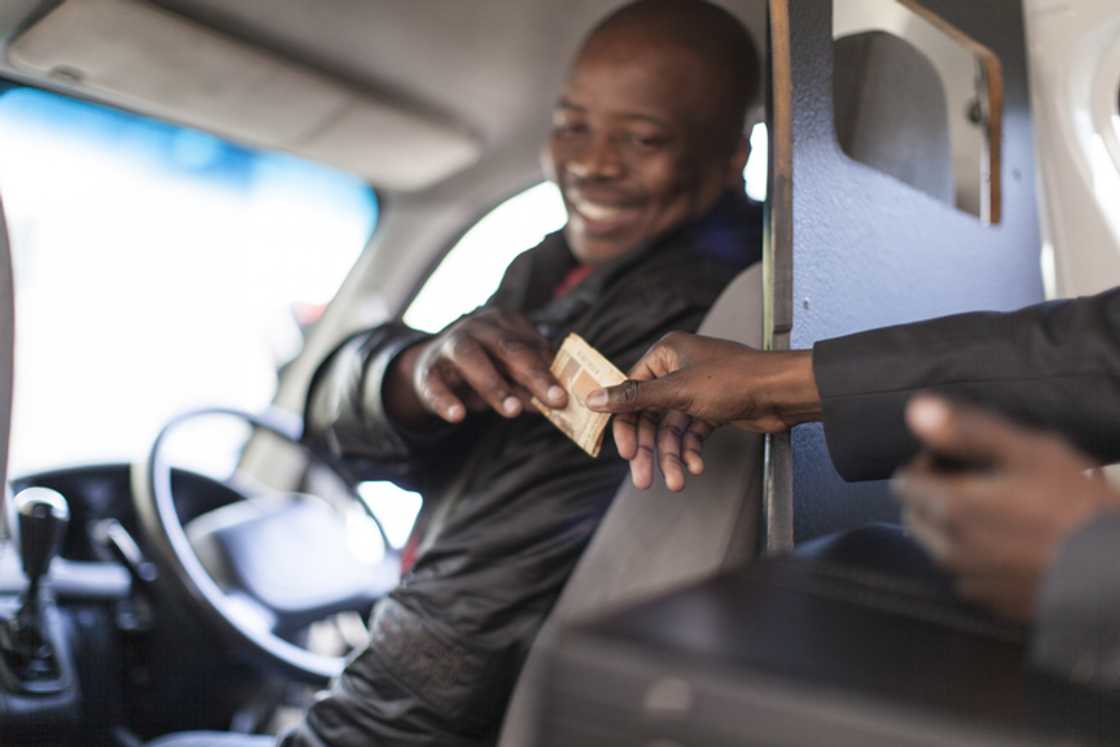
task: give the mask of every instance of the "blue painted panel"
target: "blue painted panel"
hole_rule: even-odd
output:
[[[1001,60],[1004,75],[1003,222],[991,227],[898,181],[848,158],[840,149],[833,129],[831,2],[790,2],[790,21],[793,94],[793,348],[808,348],[817,340],[880,326],[977,309],[1009,310],[1037,302],[1043,297],[1039,260],[1040,244],[1034,188],[1034,165],[1021,5],[1014,1],[929,0],[923,4],[994,51]],[[796,428],[791,440],[796,541],[871,521],[896,518],[896,510],[883,483],[845,484],[832,468],[819,425]]]

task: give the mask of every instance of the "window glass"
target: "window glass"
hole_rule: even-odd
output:
[[[1117,138],[1120,139],[1120,88],[1118,88],[1117,95],[1117,109],[1113,112],[1112,121]],[[1117,168],[1120,169],[1120,162],[1117,163]]]
[[[302,329],[335,292],[377,223],[375,193],[359,178],[281,154],[251,150],[204,133],[30,89],[14,89],[0,98],[0,189],[8,219],[15,268],[17,327],[16,378],[11,462],[13,474],[47,466],[140,456],[166,418],[187,408],[220,403],[251,410],[267,406],[274,393],[278,369],[302,347]]]
[[[559,191],[554,184],[546,182],[534,186],[505,201],[481,219],[463,235],[428,279],[404,316],[405,323],[414,328],[431,332],[437,331],[462,314],[484,303],[496,289],[508,265],[517,255],[539,243],[547,234],[561,228],[566,220],[566,214]]]
[[[755,201],[762,202],[766,200],[767,192],[768,162],[768,132],[765,123],[757,123],[752,129],[749,140],[751,148],[750,155],[744,171],[745,190],[748,196]]]

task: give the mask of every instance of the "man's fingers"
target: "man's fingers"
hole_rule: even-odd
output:
[[[645,489],[651,486],[654,478],[654,449],[657,426],[656,422],[650,415],[644,414],[638,418],[637,427],[637,443],[636,452],[630,463],[631,474],[634,485],[640,489]]]
[[[499,323],[511,330],[518,336],[536,346],[546,357],[551,358],[552,352],[549,342],[536,328],[530,321],[523,316],[516,314],[514,315],[503,315]]]
[[[685,480],[684,468],[685,464],[682,453],[683,445],[690,419],[686,414],[678,412],[670,412],[663,417],[658,428],[657,441],[658,462],[660,466],[667,486],[670,491],[677,492],[683,489]]]
[[[466,409],[462,401],[454,395],[437,370],[428,370],[426,377],[424,376],[418,389],[418,394],[420,399],[430,411],[449,423],[457,423],[462,421],[466,414]]]
[[[681,361],[672,341],[675,333],[670,333],[648,350],[631,368],[627,374],[627,378],[639,381],[649,381],[664,377],[673,373],[681,368]]]
[[[548,370],[553,356],[546,340],[524,318],[491,312],[484,312],[453,326],[444,336],[438,352],[440,364],[452,370],[453,374],[446,383],[452,385],[450,378],[461,380],[466,388],[473,390],[494,410],[505,417],[514,417],[524,412],[532,395],[552,407],[563,407],[567,401],[567,394]]]
[[[946,492],[935,477],[913,468],[898,471],[890,482],[891,490],[905,507],[933,521],[943,522],[946,512]]]
[[[523,409],[521,401],[515,396],[509,383],[497,370],[481,345],[472,338],[462,337],[455,341],[449,352],[449,358],[466,384],[476,391],[493,409],[501,415],[508,418],[520,415]]]
[[[1034,543],[1027,541],[1008,524],[1008,518],[1015,515],[1014,497],[1025,491],[999,477],[956,475],[927,476],[914,475],[912,469],[891,484],[903,505],[904,523],[908,530],[934,557],[940,564],[957,573],[972,573],[997,570],[1011,565],[1027,563],[1035,549]]]
[[[937,562],[944,563],[950,556],[953,548],[951,537],[944,528],[912,507],[907,506],[903,508],[902,516],[905,529]]]
[[[680,369],[679,357],[669,342],[661,341],[654,345],[628,372],[626,381],[619,385],[590,392],[585,404],[592,410],[612,413],[635,412],[648,409],[657,411],[688,410],[685,404],[688,398],[681,393],[688,389],[675,373]]]
[[[545,340],[523,318],[514,317],[500,320],[489,320],[471,327],[470,335],[486,352],[489,357],[508,377],[513,383],[519,384],[543,402],[554,407],[563,407],[567,401],[567,394],[549,371],[552,355]]]
[[[702,455],[702,445],[704,440],[711,431],[711,427],[703,421],[693,419],[689,424],[682,443],[682,455],[691,475],[699,475],[703,472],[704,466]]]
[[[1033,434],[999,417],[966,406],[954,404],[934,395],[922,394],[913,398],[906,407],[906,421],[919,440],[935,454],[981,465],[997,466],[1009,463],[1022,463],[1029,461],[1034,441]]]
[[[503,330],[499,330],[496,338],[487,340],[489,352],[508,373],[511,378],[543,402],[554,407],[564,407],[567,401],[567,394],[550,372],[551,355],[535,339],[515,336]]]
[[[637,452],[637,424],[638,416],[632,413],[616,415],[613,419],[612,430],[616,446],[621,457],[627,460],[633,459]]]
[[[664,411],[678,410],[687,411],[687,400],[681,393],[683,387],[674,375],[647,381],[640,381],[630,378],[619,385],[597,390],[589,394],[586,404],[593,411],[617,413],[634,412],[645,410]]]
[[[1009,488],[1007,478],[999,474],[966,472],[945,474],[934,470],[923,470],[912,467],[898,473],[891,483],[892,490],[902,503],[915,508],[932,519],[946,525],[1002,523],[1015,508],[1016,492]]]
[[[904,526],[908,534],[918,541],[938,564],[955,573],[974,573],[984,570],[990,570],[991,561],[981,553],[978,553],[975,539],[967,536],[961,532],[959,527],[944,524],[913,506],[905,506],[902,513]]]

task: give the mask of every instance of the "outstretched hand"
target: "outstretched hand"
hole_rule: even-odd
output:
[[[759,432],[776,432],[819,415],[819,402],[808,352],[762,352],[734,342],[673,331],[660,340],[632,368],[625,383],[589,394],[587,406],[594,411],[616,413],[612,432],[621,457],[630,460],[632,482],[637,488],[647,488],[653,483],[655,456],[669,490],[676,491],[683,489],[686,471],[694,476],[703,472],[702,443],[713,429],[728,423]]]
[[[956,574],[959,594],[1005,615],[1024,620],[1031,618],[1040,581],[1065,538],[1105,507],[1120,506],[1120,500],[1088,460],[1058,437],[1017,426],[1001,418],[928,395],[916,396],[908,405],[905,418],[925,450],[895,477],[891,485],[904,506],[904,520],[910,532],[939,563]],[[965,468],[946,471],[939,466],[947,457]]]
[[[532,396],[554,407],[564,407],[568,395],[548,370],[554,355],[550,345],[523,316],[495,309],[485,309],[462,318],[434,337],[409,349],[398,358],[389,374],[385,402],[395,420],[416,428],[433,415],[449,423],[461,422],[469,412],[490,409],[507,418],[517,417],[527,410]]]

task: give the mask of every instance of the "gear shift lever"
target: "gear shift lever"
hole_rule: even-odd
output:
[[[28,585],[14,619],[0,621],[0,654],[8,668],[24,688],[32,691],[49,692],[58,690],[60,673],[56,653],[53,649],[45,613],[46,599],[43,586],[43,579],[59,549],[69,520],[69,508],[62,494],[47,488],[34,487],[23,490],[14,497],[15,518],[15,532],[22,568],[28,579]]]
[[[42,487],[30,487],[15,495],[16,529],[21,563],[24,573],[28,579],[27,600],[32,603],[38,597],[41,579],[45,575],[58,551],[69,520],[69,510],[66,500],[56,491]]]

